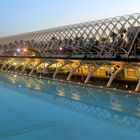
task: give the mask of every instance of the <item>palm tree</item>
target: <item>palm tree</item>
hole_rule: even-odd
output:
[[[17,45],[18,43],[17,39],[16,41],[15,39],[14,44]]]
[[[120,27],[119,33],[121,34],[125,34],[127,32],[126,28],[122,27],[121,29]]]
[[[24,41],[22,40],[19,41],[21,45],[22,45]]]
[[[94,37],[90,37],[92,38],[89,38],[90,43],[95,44],[96,40],[96,38]]]
[[[101,40],[103,43],[104,44],[107,39],[108,38],[102,37]]]
[[[116,37],[117,37],[117,34],[116,33],[112,31],[113,32],[110,32],[109,36],[111,37],[113,42],[114,42]]]

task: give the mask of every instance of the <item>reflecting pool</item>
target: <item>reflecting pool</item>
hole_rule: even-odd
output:
[[[135,95],[131,93],[127,94],[116,91],[104,90],[105,89],[92,88],[50,80],[37,78],[33,78],[19,75],[9,74],[0,73],[0,139],[9,140],[76,140],[125,140],[139,140],[140,136],[140,96]]]

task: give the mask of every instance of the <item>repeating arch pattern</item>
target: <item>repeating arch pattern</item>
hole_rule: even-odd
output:
[[[96,55],[99,57],[103,54],[109,56],[109,54],[112,54],[112,56],[117,53],[126,56],[134,55],[139,54],[140,50],[136,50],[135,48],[138,48],[138,45],[140,41],[140,14],[134,14],[132,15],[128,15],[111,18],[82,23],[66,26],[60,27],[44,30],[26,33],[23,34],[6,37],[0,38],[0,47],[2,54],[3,55],[7,55],[11,56],[16,55],[20,55],[24,56],[27,55],[34,56],[38,55],[42,57],[45,57],[55,53],[60,54],[69,53],[69,57],[74,54],[79,54],[83,53],[87,54]],[[33,50],[29,52],[25,54],[26,53],[16,53],[17,48],[26,48],[25,47]],[[131,50],[130,51],[130,46],[132,46]],[[40,53],[35,53],[35,52],[39,52]],[[15,51],[14,53],[12,52]]]

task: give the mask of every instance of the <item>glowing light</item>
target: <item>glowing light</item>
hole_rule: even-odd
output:
[[[27,49],[25,48],[22,50],[25,52],[27,52]]]
[[[17,52],[20,52],[20,48],[17,48]]]
[[[48,63],[45,63],[45,67],[49,66],[48,65]]]
[[[23,61],[21,64],[22,65],[24,65]]]
[[[17,77],[17,75],[14,75],[14,77]]]
[[[64,49],[61,47],[58,49],[61,51]]]
[[[13,65],[16,65],[18,63],[14,62]]]

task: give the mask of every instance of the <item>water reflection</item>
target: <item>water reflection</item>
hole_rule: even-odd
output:
[[[11,83],[14,84],[16,83],[16,80],[15,79],[11,79]]]
[[[128,95],[121,93],[117,91],[112,91],[101,89],[96,89],[79,86],[78,85],[66,84],[57,81],[47,80],[42,80],[40,79],[27,77],[19,76],[14,77],[16,84],[14,83],[11,87],[11,79],[13,79],[13,75],[9,74],[9,75],[0,74],[0,86],[4,87],[18,90],[20,92],[29,96],[33,96],[39,99],[59,105],[67,108],[84,114],[89,116],[93,118],[95,117],[108,122],[118,125],[118,126],[127,128],[140,130],[140,97],[132,94]],[[31,89],[31,92],[30,90],[26,90],[26,94],[24,90],[25,87]]]
[[[110,96],[110,100],[111,108],[114,110],[118,111],[122,111],[123,109],[123,105],[122,105],[120,100],[116,98],[118,97],[111,92],[112,91],[107,91],[107,92]]]
[[[32,86],[31,82],[26,82],[25,85],[26,87],[31,88]]]
[[[74,89],[74,91],[73,89],[71,93],[72,95],[72,99],[76,100],[80,100],[80,96],[79,92]]]
[[[41,88],[40,84],[36,84],[35,86],[35,90],[41,90]]]
[[[59,89],[57,86],[57,92],[58,90],[57,95],[61,96],[65,96],[65,90],[63,89]]]

